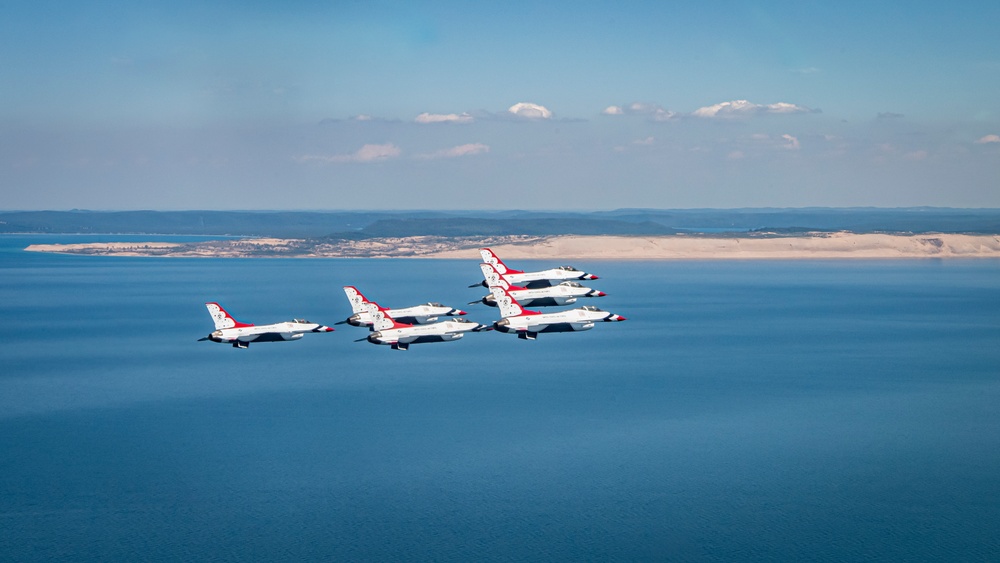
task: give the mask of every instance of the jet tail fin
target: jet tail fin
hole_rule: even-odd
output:
[[[488,287],[501,287],[508,291],[511,287],[510,283],[505,280],[495,266],[489,263],[480,263],[480,267],[482,271]]]
[[[525,273],[522,271],[508,268],[500,258],[489,248],[481,248],[480,251],[483,261],[493,266],[500,275]]]
[[[526,310],[502,287],[494,286],[489,289],[496,300],[499,309],[502,317],[508,317],[519,316],[529,314],[538,314],[538,312]]]
[[[392,317],[387,314],[386,310],[374,302],[368,301],[366,304],[367,309],[373,320],[372,330],[377,331],[395,328],[405,328],[413,326],[411,325],[397,322]]]
[[[367,299],[355,286],[344,286],[343,289],[351,305],[353,313],[360,313],[366,310],[365,304],[369,301]]]
[[[205,304],[209,313],[212,317],[217,330],[232,328],[248,327],[255,326],[251,323],[243,323],[236,320],[224,309],[217,303],[213,302],[209,302]]]

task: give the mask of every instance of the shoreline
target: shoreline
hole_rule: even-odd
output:
[[[263,238],[194,242],[119,242],[29,245],[24,251],[97,256],[241,258],[394,258],[479,259],[478,248],[489,246],[504,258],[534,260],[684,260],[833,259],[954,258],[1000,258],[1000,235],[926,234],[915,235],[837,232],[781,236],[763,233],[724,237],[705,235],[621,236],[584,236],[570,235],[537,237],[525,236],[450,239],[441,237],[412,237],[329,242],[300,239]]]

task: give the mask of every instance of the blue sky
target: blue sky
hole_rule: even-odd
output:
[[[1000,2],[628,2],[284,2],[60,2],[11,0],[0,25],[0,209],[578,209],[719,207],[904,206],[1000,207]]]

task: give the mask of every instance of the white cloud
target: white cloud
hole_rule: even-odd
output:
[[[741,108],[755,105],[745,101],[737,101],[735,102],[725,102],[700,108],[691,113],[692,115],[700,117],[715,117],[721,112],[729,112],[731,113],[737,111],[737,108]]]
[[[658,105],[641,102],[633,102],[627,106],[628,113],[639,114],[651,114],[661,108]]]
[[[660,109],[657,109],[652,115],[652,119],[655,121],[665,121],[673,119],[679,116],[678,114],[672,111]]]
[[[353,154],[348,156],[348,161],[365,162],[369,162],[379,160],[383,160],[396,157],[400,155],[401,151],[397,146],[391,143],[379,145],[367,144]]]
[[[354,117],[353,120],[358,121],[372,121],[374,118],[370,115],[365,114],[361,114]]]
[[[782,138],[788,142],[783,147],[792,150],[799,150],[800,146],[799,140],[795,137],[789,134],[783,134]]]
[[[634,145],[642,145],[647,146],[655,144],[655,138],[651,136],[647,137],[648,138],[635,140],[631,143]]]
[[[301,156],[295,159],[299,162],[305,162],[316,161],[330,163],[347,163],[352,162],[365,163],[386,160],[397,157],[401,154],[401,150],[395,145],[391,143],[381,144],[382,145],[370,144],[366,144],[354,153],[343,155],[334,155],[330,156],[312,155]]]
[[[437,151],[433,153],[417,155],[416,158],[425,159],[454,158],[488,153],[490,150],[490,146],[480,143],[471,143]]]
[[[523,102],[512,105],[508,110],[510,114],[525,118],[536,119],[549,119],[552,117],[552,113],[547,107],[532,103]]]
[[[469,123],[473,121],[473,117],[469,113],[455,114],[433,114],[425,112],[417,116],[414,121],[418,123],[426,124],[433,123]]]
[[[649,116],[653,121],[666,121],[678,117],[677,113],[667,110],[656,104],[641,102],[633,102],[624,107],[618,106],[611,106],[602,112],[609,115],[620,115],[624,114]]]
[[[991,134],[982,137],[976,141],[977,144],[1000,143],[1000,135]]]
[[[796,150],[800,149],[800,143],[797,137],[790,134],[781,134],[780,139],[774,138],[765,133],[755,133],[750,135],[750,139],[765,146],[776,147],[792,150]]]
[[[793,104],[782,102],[771,104],[764,106],[766,113],[784,114],[788,113],[805,113],[810,111],[809,109],[804,107]]]
[[[697,117],[712,118],[719,118],[768,114],[780,114],[807,113],[813,111],[805,107],[783,102],[762,105],[753,103],[746,100],[734,100],[700,108],[694,111],[692,115]]]

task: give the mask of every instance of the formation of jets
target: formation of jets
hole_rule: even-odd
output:
[[[367,336],[356,341],[390,346],[393,350],[407,350],[411,344],[460,340],[465,333],[491,330],[516,334],[519,339],[534,340],[541,333],[591,330],[597,322],[614,322],[626,320],[622,316],[591,306],[545,313],[523,308],[570,305],[583,298],[604,297],[605,293],[579,284],[579,280],[597,280],[598,276],[566,266],[535,272],[527,272],[510,268],[489,248],[482,248],[480,268],[483,274],[483,282],[468,287],[486,286],[491,294],[469,304],[482,303],[499,309],[500,319],[487,326],[464,318],[464,311],[438,303],[430,303],[402,308],[385,308],[367,299],[354,285],[343,288],[352,309],[352,316],[335,324],[347,324],[370,329]],[[298,320],[258,326],[237,321],[217,303],[211,302],[205,304],[214,321],[216,330],[201,340],[229,343],[238,348],[248,348],[251,342],[276,342],[296,340],[311,332],[332,332],[333,328],[303,320]]]
[[[513,285],[504,278],[491,263],[481,263],[480,267],[483,272],[487,287],[502,287],[523,306],[560,306],[572,304],[582,297],[603,297],[606,293],[586,287],[574,281],[565,281],[545,287],[530,288]],[[479,300],[468,303],[473,304],[481,302],[492,307],[498,306],[496,299],[492,293]]]

